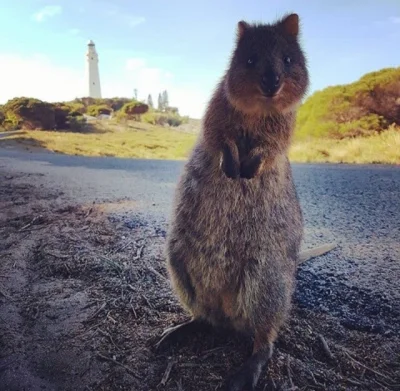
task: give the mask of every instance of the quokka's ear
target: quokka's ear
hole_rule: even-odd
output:
[[[237,38],[239,39],[243,36],[245,32],[250,26],[248,23],[242,20],[243,21],[239,21],[237,25]]]
[[[299,33],[299,17],[297,14],[293,13],[292,14],[285,16],[279,24],[279,25],[283,30],[285,33],[291,36],[297,37]]]

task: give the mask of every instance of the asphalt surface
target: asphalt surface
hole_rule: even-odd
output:
[[[340,316],[346,326],[368,332],[391,333],[400,332],[400,167],[377,165],[354,166],[350,165],[293,164],[293,172],[305,219],[305,247],[335,241],[339,246],[329,254],[310,261],[303,265],[299,271],[297,299],[301,305],[315,308]],[[170,211],[174,188],[184,163],[172,161],[138,160],[111,158],[94,158],[67,156],[49,153],[31,153],[8,149],[0,149],[0,169],[12,175],[20,173],[40,174],[34,178],[37,185],[48,186],[58,189],[67,197],[80,203],[103,202],[113,202],[123,200],[133,201],[131,211],[120,216],[128,225],[151,224],[165,232]]]

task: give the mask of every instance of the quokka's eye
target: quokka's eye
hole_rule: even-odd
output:
[[[284,58],[285,65],[286,64],[291,64],[292,60],[291,61],[291,57],[287,56]]]
[[[257,61],[257,57],[254,55],[252,56],[250,56],[247,60],[247,64],[246,62],[247,67],[251,68],[254,67]]]

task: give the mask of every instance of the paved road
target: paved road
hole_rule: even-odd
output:
[[[317,164],[307,165],[297,164],[292,167],[305,218],[306,228],[305,246],[331,241],[339,242],[339,247],[330,254],[305,264],[299,274],[298,300],[306,306],[312,306],[342,316],[347,326],[370,331],[394,332],[400,329],[400,167],[378,166],[324,165]],[[135,207],[128,219],[142,218],[165,229],[175,184],[183,166],[183,162],[75,157],[46,153],[31,154],[14,150],[0,149],[0,169],[16,173],[20,172],[41,174],[37,182],[60,190],[78,202],[111,201],[126,199],[135,201]]]

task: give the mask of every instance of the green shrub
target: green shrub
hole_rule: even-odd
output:
[[[68,116],[67,119],[68,122],[66,123],[68,124],[67,129],[69,129],[72,131],[80,132],[85,130],[87,125],[87,122],[85,117],[81,116]]]
[[[86,113],[86,108],[84,104],[79,102],[69,102],[61,104],[69,108],[69,112],[71,113],[75,113],[74,115],[76,116],[81,115]]]
[[[5,115],[3,111],[2,112],[2,107],[0,107],[0,128],[2,128],[4,120],[5,120]]]
[[[141,117],[144,123],[145,122],[154,125],[165,125],[167,121],[167,115],[165,114],[154,112],[149,112],[147,113],[146,113]]]
[[[16,128],[27,129],[54,129],[55,125],[55,108],[52,104],[38,100],[39,99],[20,97],[22,98],[15,98],[8,101],[4,106],[5,119],[7,123]]]
[[[360,136],[367,136],[385,130],[391,123],[400,124],[400,106],[397,101],[400,89],[400,67],[398,68],[386,68],[379,71],[366,74],[356,82],[345,85],[332,86],[316,92],[305,101],[298,112],[295,135],[297,139],[303,139],[309,137],[327,137],[342,138]]]
[[[129,102],[124,104],[120,111],[119,112],[118,118],[122,119],[122,118],[140,121],[141,119],[141,115],[146,113],[150,110],[148,105],[141,102],[135,101],[131,101]]]
[[[167,123],[171,126],[176,126],[174,127],[181,125],[183,121],[182,120],[180,117],[169,116],[167,119]]]
[[[143,123],[144,122],[149,123],[155,125],[159,125],[163,126],[168,124],[169,126],[176,127],[182,124],[183,123],[187,123],[188,121],[188,117],[181,117],[178,115],[169,113],[149,112],[142,116]]]
[[[55,107],[55,128],[58,129],[63,129],[67,128],[68,119],[67,119],[70,112],[70,108],[68,106],[64,105],[60,105]]]
[[[86,112],[88,115],[96,117],[102,114],[110,115],[112,111],[112,109],[106,105],[105,104],[97,105],[96,104],[87,107],[87,111]]]

